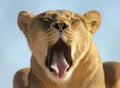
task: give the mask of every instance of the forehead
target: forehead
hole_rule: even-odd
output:
[[[40,14],[40,16],[47,17],[53,17],[62,16],[71,17],[75,14],[73,12],[66,10],[51,10],[47,11],[43,13]]]

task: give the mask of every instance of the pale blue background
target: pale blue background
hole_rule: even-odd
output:
[[[14,75],[17,70],[30,65],[30,58],[31,54],[28,47],[24,36],[17,26],[17,17],[18,13],[22,10],[26,10],[31,12],[35,14],[51,9],[66,9],[71,10],[78,13],[82,13],[82,14],[90,10],[97,10],[101,13],[102,19],[102,23],[100,29],[94,36],[94,40],[100,52],[101,57],[103,61],[107,61],[109,60],[116,61],[120,61],[120,0],[1,0],[0,3],[0,88],[13,88],[12,84]]]

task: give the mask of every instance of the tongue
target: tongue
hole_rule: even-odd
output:
[[[53,56],[53,60],[51,66],[51,67],[57,74],[61,79],[64,75],[66,71],[69,67],[69,65],[66,60],[64,54],[62,50],[56,53],[54,50]]]

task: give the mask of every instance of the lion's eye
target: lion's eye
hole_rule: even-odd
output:
[[[39,20],[46,22],[50,22],[50,19],[48,18],[39,18]]]
[[[43,21],[50,22],[50,19],[48,18],[44,18]]]
[[[71,24],[72,23],[76,20],[72,18],[70,20]]]
[[[72,17],[70,21],[73,25],[74,22],[79,21],[81,20],[77,19],[73,19]]]

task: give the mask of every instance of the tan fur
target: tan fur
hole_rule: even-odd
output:
[[[103,64],[105,75],[106,88],[120,88],[120,63],[116,62],[106,62]]]
[[[104,78],[108,79],[110,77],[109,76],[104,77],[104,72],[102,63],[100,59],[98,51],[93,41],[92,40],[92,36],[96,31],[101,23],[101,19],[100,14],[96,11],[91,11],[87,13],[84,15],[76,14],[70,11],[64,10],[52,10],[36,15],[32,15],[31,13],[24,11],[20,12],[19,16],[18,17],[18,24],[20,29],[22,30],[26,37],[30,48],[32,52],[31,62],[31,66],[32,67],[23,69],[17,72],[14,79],[14,88],[105,88],[105,82]],[[71,50],[69,54],[71,58],[72,64],[70,66],[69,70],[66,71],[62,78],[58,77],[57,73],[55,72],[51,72],[45,63],[46,59],[46,56],[50,53],[48,50],[49,47],[52,47],[60,40],[65,43],[65,45],[69,46]],[[58,26],[54,25],[57,23],[64,23],[67,25],[64,25],[64,30],[59,30]],[[115,84],[118,86],[114,87],[106,87],[109,88],[118,88],[119,84],[119,79],[120,78],[116,79]],[[114,70],[118,72],[116,69]],[[120,74],[116,74],[114,75],[118,75]],[[107,71],[106,68],[105,71]],[[106,66],[108,65],[103,65]]]

